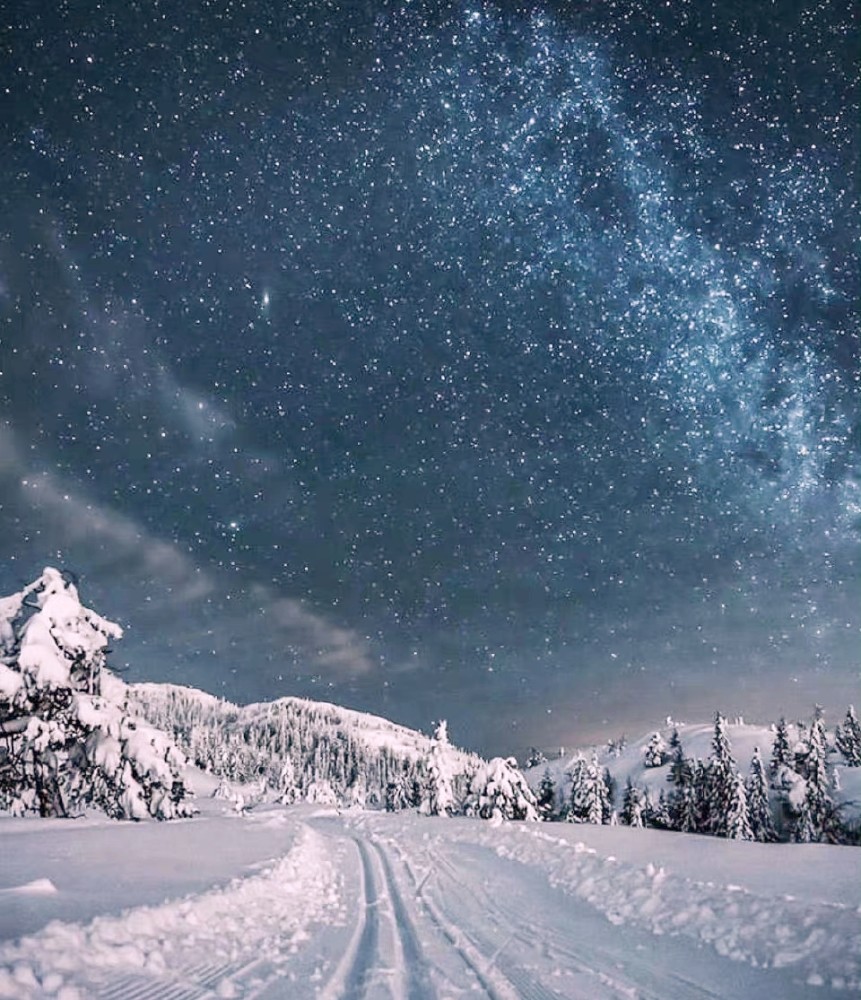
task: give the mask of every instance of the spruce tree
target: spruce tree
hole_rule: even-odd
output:
[[[540,818],[545,821],[552,821],[556,815],[556,788],[555,783],[551,774],[549,768],[545,768],[538,790],[537,801],[537,807]]]
[[[667,746],[660,732],[655,732],[652,736],[644,752],[644,766],[648,768],[660,767],[667,762],[668,757]]]
[[[698,825],[697,804],[694,780],[694,762],[684,755],[680,739],[675,746],[668,779],[673,786],[668,802],[670,821],[673,829],[683,832],[696,832]]]
[[[724,835],[729,839],[742,840],[752,840],[753,836],[749,822],[747,797],[744,778],[738,772],[734,772],[731,777],[729,788],[729,796],[726,810]]]
[[[669,806],[665,792],[661,788],[657,802],[653,803],[647,794],[646,801],[643,812],[643,817],[646,825],[661,829],[667,830],[672,829],[672,822],[670,814]]]
[[[714,734],[712,740],[712,754],[708,770],[709,832],[719,836],[728,836],[728,820],[731,808],[737,797],[735,763],[727,730],[727,720],[720,713],[716,713]]]
[[[584,758],[578,755],[573,762],[569,775],[571,782],[571,786],[565,818],[567,822],[587,822],[589,810],[588,805],[588,793],[587,789],[588,781],[588,765]]]
[[[781,767],[794,768],[794,756],[789,738],[788,727],[785,718],[781,717],[776,728],[770,763],[771,776],[776,778]]]
[[[168,735],[148,725],[128,710],[123,688],[105,666],[109,642],[122,636],[122,629],[81,604],[74,576],[47,567],[39,578],[19,593],[0,600],[0,734],[5,742],[0,779],[0,807],[19,813],[36,812],[43,816],[66,817],[89,805],[115,818],[170,818],[188,814],[180,771],[185,760]]]
[[[805,773],[806,789],[805,798],[810,827],[812,832],[812,839],[819,840],[822,836],[828,819],[833,809],[833,803],[830,794],[830,782],[827,770],[826,759],[827,749],[824,722],[819,712],[809,728],[805,761]]]
[[[861,766],[861,725],[857,719],[854,707],[850,705],[847,711],[842,725],[837,727],[836,738],[836,747],[843,757],[847,766],[852,767]]]
[[[467,813],[485,819],[494,819],[528,821],[539,821],[539,816],[534,795],[522,774],[518,769],[514,758],[495,758],[480,767],[472,779],[466,807]]]
[[[768,783],[766,777],[764,764],[758,747],[756,747],[751,763],[746,786],[749,824],[753,840],[764,842],[771,842],[777,839],[768,794]]]
[[[623,794],[621,818],[621,822],[625,825],[633,827],[644,827],[643,816],[644,798],[642,790],[639,786],[633,784],[629,776]]]
[[[442,720],[438,724],[427,760],[427,777],[422,801],[420,809],[424,815],[451,815],[455,810],[455,800],[453,786],[453,770],[451,760],[451,746],[448,739],[446,721]]]

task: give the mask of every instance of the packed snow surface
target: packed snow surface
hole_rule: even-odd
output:
[[[0,819],[0,997],[192,1000],[205,997],[311,998],[548,998],[673,1000],[849,996],[861,986],[861,854],[856,849],[817,845],[763,845],[629,828],[431,818],[415,815],[262,806],[246,815],[221,800],[200,799],[203,815],[192,821],[132,824],[90,819],[72,822]]]

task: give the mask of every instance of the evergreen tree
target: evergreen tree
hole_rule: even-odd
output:
[[[539,817],[535,797],[522,774],[517,768],[515,758],[498,758],[493,759],[479,768],[472,780],[466,808],[467,813],[483,819],[538,821]]]
[[[752,839],[762,842],[770,842],[776,840],[776,832],[773,820],[768,794],[768,783],[766,777],[764,764],[758,746],[754,751],[746,786],[748,815]]]
[[[579,755],[573,761],[569,775],[571,785],[565,818],[567,822],[586,822],[588,814],[588,794],[586,790],[588,765],[583,757]]]
[[[538,790],[537,801],[537,807],[540,818],[545,821],[550,821],[556,818],[556,788],[555,783],[551,774],[549,768],[545,768]]]
[[[861,725],[857,719],[854,707],[850,705],[846,713],[842,726],[837,727],[835,743],[838,750],[842,755],[847,766],[852,767],[861,766]]]
[[[711,806],[709,797],[710,783],[709,766],[701,759],[696,757],[693,768],[693,792],[695,815],[694,832],[705,833],[709,831],[711,822]]]
[[[729,836],[728,826],[731,810],[736,809],[738,796],[735,763],[727,730],[727,720],[720,713],[716,713],[714,734],[712,740],[712,755],[708,770],[708,830],[718,836]]]
[[[776,728],[770,763],[771,777],[776,777],[781,767],[794,768],[794,756],[789,738],[788,727],[785,718],[781,717]]]
[[[6,743],[0,776],[0,807],[19,813],[36,812],[43,816],[66,816],[90,804],[115,818],[170,818],[187,814],[186,791],[179,773],[185,761],[169,737],[131,714],[123,702],[123,688],[105,667],[108,643],[122,636],[122,629],[81,605],[73,576],[47,567],[42,576],[19,593],[0,600],[0,733]]]
[[[659,794],[657,802],[653,803],[648,795],[647,796],[643,811],[643,818],[646,825],[659,829],[668,830],[672,828],[672,822],[670,814],[669,807],[664,790],[662,789]]]
[[[685,756],[680,739],[674,748],[668,780],[673,786],[668,803],[670,821],[673,829],[683,832],[696,832],[698,828],[698,812],[695,785],[694,762]]]
[[[530,747],[525,766],[528,769],[542,765],[547,763],[547,759],[544,753],[540,750],[534,747]]]
[[[609,798],[606,770],[599,765],[597,755],[594,751],[588,763],[582,758],[577,759],[571,773],[572,784],[567,817],[568,821],[601,824],[609,821],[612,810],[612,804]]]
[[[666,744],[660,733],[656,731],[652,736],[644,752],[644,766],[650,768],[659,767],[666,763],[669,758]]]
[[[748,818],[748,805],[744,778],[738,772],[734,772],[731,778],[729,798],[727,804],[724,833],[727,838],[738,840],[752,840],[753,836]]]
[[[278,801],[285,805],[292,805],[297,800],[297,791],[295,769],[292,760],[287,756],[282,762],[279,770],[278,783]]]
[[[633,784],[629,776],[627,780],[623,795],[621,821],[625,825],[633,827],[643,827],[644,823],[643,818],[644,798],[642,790],[639,786]]]
[[[423,814],[449,816],[454,812],[456,806],[453,787],[453,768],[451,758],[451,746],[448,739],[446,720],[442,720],[438,724],[427,760],[427,776],[420,809]]]
[[[386,787],[385,798],[385,807],[387,811],[392,812],[414,807],[420,804],[421,798],[417,793],[417,776],[411,762],[405,760],[399,769],[394,772]]]
[[[601,769],[601,779],[603,784],[602,807],[602,824],[614,824],[617,820],[614,805],[616,797],[616,782],[608,769],[605,767]]]
[[[807,751],[805,756],[806,810],[811,832],[811,839],[817,840],[821,839],[828,819],[833,810],[833,804],[830,794],[830,783],[827,771],[826,760],[827,749],[824,723],[821,714],[818,712],[809,729],[807,743]]]

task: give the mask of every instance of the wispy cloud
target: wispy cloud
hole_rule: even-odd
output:
[[[77,487],[71,487],[52,472],[37,469],[21,447],[13,429],[0,424],[0,485],[7,500],[36,516],[44,525],[54,543],[44,556],[47,562],[58,545],[68,554],[83,553],[107,586],[114,578],[146,585],[151,592],[147,617],[155,605],[167,605],[187,620],[179,634],[187,641],[193,641],[195,606],[217,602],[236,585],[190,557],[178,544],[160,539],[132,518],[91,500]],[[252,584],[246,596],[230,603],[233,610],[219,619],[218,632],[223,640],[233,631],[235,638],[265,644],[268,655],[277,655],[278,648],[298,650],[310,670],[344,678],[366,674],[376,667],[366,639],[354,631],[336,624],[299,600],[279,594],[270,585]],[[262,635],[254,637],[249,623],[260,621],[261,614],[266,624]],[[201,615],[200,637],[209,629]]]

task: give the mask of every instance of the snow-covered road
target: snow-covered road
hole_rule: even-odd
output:
[[[846,997],[857,987],[861,953],[861,923],[856,903],[786,898],[757,871],[754,892],[744,886],[747,856],[712,842],[732,883],[692,879],[691,851],[702,851],[703,838],[679,838],[680,871],[643,861],[637,830],[610,835],[633,856],[622,859],[578,840],[582,828],[435,820],[404,814],[339,814],[302,807],[149,827],[171,860],[169,875],[126,877],[114,899],[104,892],[99,916],[73,921],[74,893],[87,876],[79,864],[67,883],[51,857],[86,853],[88,839],[134,838],[134,826],[54,827],[40,853],[16,861],[23,884],[0,884],[0,908],[13,902],[30,932],[19,938],[0,920],[10,940],[0,945],[0,993],[2,997],[122,1000],[200,1000],[217,997],[413,1000],[471,997],[596,1000],[675,1000]],[[857,872],[856,851],[825,848],[818,857],[823,866]],[[199,862],[213,881],[179,898],[167,898]],[[236,847],[235,837],[255,846],[256,862]],[[166,900],[152,905],[160,881]],[[697,870],[708,875],[708,851]]]

